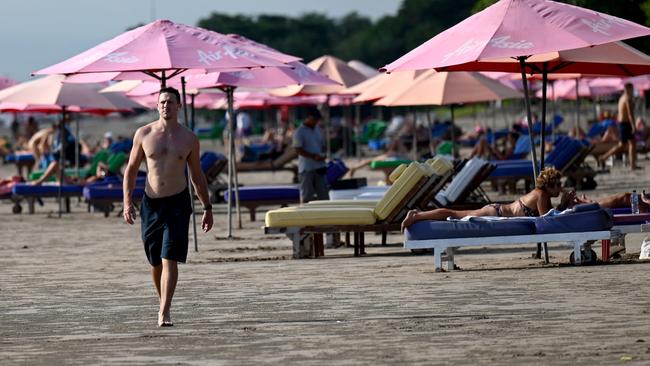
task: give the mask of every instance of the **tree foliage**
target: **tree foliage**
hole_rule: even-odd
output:
[[[214,12],[199,20],[198,26],[224,33],[237,33],[268,45],[284,52],[301,57],[308,61],[325,54],[331,54],[346,60],[357,59],[376,67],[382,66],[393,61],[437,34],[454,25],[471,15],[493,4],[497,0],[404,0],[395,15],[385,16],[374,21],[355,12],[347,14],[341,18],[332,18],[320,13],[306,13],[298,17],[291,17],[280,15],[262,15],[258,16],[230,15]],[[567,3],[588,8],[627,19],[640,24],[650,25],[650,0],[558,0]],[[628,42],[646,53],[650,52],[650,40],[646,38]]]

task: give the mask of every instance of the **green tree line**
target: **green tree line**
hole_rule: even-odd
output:
[[[223,33],[237,33],[308,61],[325,54],[333,55],[346,60],[358,59],[374,67],[380,67],[393,61],[430,38],[477,12],[496,2],[496,0],[404,0],[400,6],[397,14],[385,16],[374,21],[355,12],[350,13],[340,18],[334,18],[318,13],[307,13],[297,17],[290,17],[279,15],[230,15],[214,12],[199,20],[198,26]],[[620,17],[641,24],[650,25],[650,0],[559,0],[562,2],[584,7]],[[650,53],[650,36],[644,39],[630,40],[628,43],[646,53]]]

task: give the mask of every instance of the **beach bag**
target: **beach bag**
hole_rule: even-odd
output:
[[[650,237],[646,237],[643,241],[642,244],[639,259],[650,259]]]

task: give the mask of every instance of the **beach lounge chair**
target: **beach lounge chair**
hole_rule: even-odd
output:
[[[298,166],[289,163],[299,156],[293,147],[287,147],[282,155],[271,161],[247,162],[239,162],[236,164],[237,172],[241,173],[266,171],[270,171],[274,172],[279,171],[287,171],[293,173],[292,183],[298,183]]]
[[[436,272],[442,270],[442,254],[446,252],[449,271],[455,268],[454,262],[455,249],[462,247],[479,246],[490,247],[500,245],[519,244],[545,242],[565,242],[570,243],[574,250],[570,258],[571,263],[580,264],[584,262],[592,264],[596,262],[596,254],[590,247],[590,242],[595,240],[610,239],[612,224],[611,212],[600,208],[597,204],[577,205],[572,211],[555,216],[550,215],[534,218],[502,218],[494,219],[477,217],[464,220],[438,221],[423,221],[415,223],[405,231],[404,248],[413,250],[434,249],[434,263]]]
[[[11,163],[15,164],[19,176],[24,177],[23,173],[23,169],[27,169],[27,176],[31,173],[34,166],[36,162],[33,154],[29,153],[14,153],[16,154],[7,155],[5,158],[5,163]]]
[[[20,205],[20,201],[24,199],[28,204],[28,214],[34,214],[36,201],[41,198],[54,198],[58,197],[59,187],[58,183],[46,183],[36,186],[26,183],[17,183],[12,189],[12,196],[18,206]],[[73,185],[63,185],[61,191],[61,196],[64,200],[65,204],[65,212],[70,212],[70,197],[81,197],[83,193],[83,185],[71,184]],[[19,212],[13,211],[16,213],[22,212],[22,207],[17,211]]]
[[[103,212],[105,217],[108,217],[113,209],[115,203],[119,203],[123,202],[123,182],[122,177],[117,176],[108,177],[103,181],[89,184],[83,187],[83,196],[88,205],[88,211],[90,212],[94,210]],[[143,171],[137,178],[132,197],[133,202],[136,203],[140,201],[144,195],[144,190],[146,182],[146,176]]]
[[[439,192],[429,192],[426,198],[422,201],[423,205],[420,209],[441,208],[467,208],[484,205],[490,203],[490,199],[480,186],[496,167],[489,162],[480,158],[476,157],[458,165],[459,172],[454,176],[449,185]],[[473,199],[469,200],[470,196]]]
[[[369,165],[370,169],[382,171],[385,175],[385,181],[388,182],[390,174],[399,166],[403,164],[408,164],[413,161],[409,159],[395,159],[378,160],[372,161]]]
[[[265,234],[286,233],[294,243],[294,257],[301,257],[301,243],[307,237],[311,238],[316,234],[350,232],[354,233],[354,254],[357,256],[364,253],[364,245],[363,232],[385,232],[399,230],[400,221],[409,209],[414,207],[428,189],[436,189],[435,184],[443,178],[434,174],[432,167],[414,161],[409,165],[381,199],[372,208],[355,206],[351,207],[318,207],[313,204],[299,207],[291,207],[267,212],[266,217]],[[322,250],[318,249],[313,251],[315,256],[322,255]]]
[[[548,155],[545,161],[545,166],[553,166],[567,177],[567,185],[579,188],[590,187],[591,189],[595,188],[595,182],[593,179],[595,172],[589,167],[584,164],[584,160],[591,150],[591,146],[586,145],[581,141],[567,137],[561,137],[556,141],[554,149]],[[505,161],[490,161],[497,166],[487,179],[498,183],[505,182],[515,183],[519,180],[524,180],[526,191],[532,189],[533,181],[533,171],[532,162],[528,160],[507,160]]]
[[[256,221],[256,211],[258,207],[267,206],[276,206],[285,207],[290,204],[300,203],[300,190],[298,186],[285,185],[283,186],[245,186],[239,188],[239,201],[240,205],[248,209],[250,217],[250,221]],[[225,201],[228,202],[230,198],[227,191],[223,193]]]

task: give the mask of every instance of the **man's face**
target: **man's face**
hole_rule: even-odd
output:
[[[159,95],[158,110],[161,117],[166,120],[177,120],[179,110],[181,105],[174,94],[168,93],[162,93]]]
[[[314,127],[318,122],[318,121],[315,117],[311,116],[307,116],[304,122],[307,126],[312,127]]]

